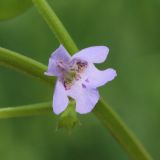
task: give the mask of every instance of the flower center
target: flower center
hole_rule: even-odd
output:
[[[77,81],[81,79],[81,74],[84,73],[84,72],[86,69],[88,65],[88,63],[86,61],[78,59],[73,59],[70,63],[68,67],[65,71],[64,73],[63,71],[63,83],[66,90],[69,90],[76,80]]]

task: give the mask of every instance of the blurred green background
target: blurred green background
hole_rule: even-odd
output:
[[[144,0],[140,1],[136,0],[83,0],[79,1],[71,0],[50,0],[49,2],[61,19],[69,31],[80,48],[83,48],[94,45],[107,45],[110,49],[110,53],[106,63],[97,67],[102,68],[112,67],[116,69],[118,73],[118,77],[113,81],[102,88],[100,90],[105,99],[122,118],[147,148],[156,160],[160,160],[160,1],[156,0]],[[70,136],[64,130],[55,131],[57,120],[51,116],[44,116],[24,118],[17,118],[6,120],[0,120],[0,160],[49,160],[53,159],[60,160],[118,160],[127,160],[128,158],[126,154],[121,147],[110,134],[97,120],[92,114],[81,116],[82,126],[75,128]],[[53,50],[57,48],[59,44],[42,18],[34,7],[32,7],[21,15],[15,18],[0,22],[0,46],[19,52],[46,64],[48,63],[48,59]],[[0,106],[3,107],[27,104],[51,100],[53,90],[46,84],[7,68],[0,67]]]

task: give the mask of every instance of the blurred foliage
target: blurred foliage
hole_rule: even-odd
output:
[[[114,108],[127,124],[135,133],[151,153],[156,160],[160,159],[160,140],[159,138],[160,130],[159,126],[160,122],[160,99],[159,101],[160,92],[160,34],[159,30],[160,26],[160,4],[158,0],[145,0],[140,1],[136,0],[83,0],[79,1],[69,0],[49,0],[50,4],[52,5],[75,40],[80,48],[84,48],[93,45],[105,45],[110,47],[110,53],[108,59],[104,64],[98,67],[103,69],[107,67],[112,67],[116,69],[118,73],[118,77],[113,81],[100,89],[103,96]],[[0,120],[0,126],[1,130],[0,135],[0,159],[7,160],[44,160],[55,159],[64,160],[81,159],[86,160],[90,159],[95,160],[99,159],[102,160],[108,159],[113,160],[127,160],[126,154],[112,137],[97,121],[91,114],[80,117],[82,126],[76,128],[70,136],[66,132],[60,131],[55,132],[56,120],[52,117],[39,117],[4,120]],[[32,8],[22,15],[14,19],[0,23],[0,45],[18,52],[47,64],[51,52],[59,45],[57,41],[42,18],[34,8]],[[52,90],[45,84],[29,77],[27,77],[9,69],[0,67],[0,107],[15,105],[28,104],[52,99]]]
[[[12,18],[18,15],[19,15],[25,11],[31,6],[32,2],[31,0],[22,0],[24,1],[20,0],[1,0],[0,3],[0,20],[4,20]]]

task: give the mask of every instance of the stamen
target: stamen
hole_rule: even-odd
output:
[[[88,63],[86,61],[78,59],[74,59],[67,65],[65,65],[62,61],[58,61],[60,62],[56,65],[61,69],[63,77],[63,83],[66,90],[67,90],[71,89],[72,85],[76,82],[74,81],[79,81],[81,78],[81,73],[83,73],[87,67],[88,65]],[[82,87],[85,88],[86,88],[85,84],[82,84]]]

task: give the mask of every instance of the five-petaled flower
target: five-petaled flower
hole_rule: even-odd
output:
[[[114,79],[116,75],[116,71],[110,68],[102,71],[98,70],[94,65],[94,63],[100,63],[104,62],[107,57],[109,50],[106,46],[95,46],[83,49],[75,54],[71,57],[65,48],[61,44],[58,49],[53,52],[49,60],[48,69],[45,75],[52,76],[56,76],[58,77],[55,88],[53,99],[53,110],[55,114],[59,114],[64,111],[67,107],[69,102],[69,96],[76,101],[76,112],[83,114],[90,112],[94,108],[100,97],[97,88]]]

